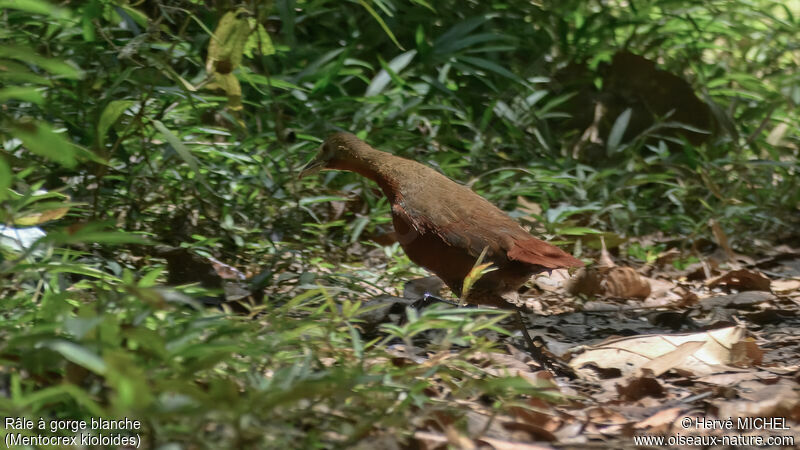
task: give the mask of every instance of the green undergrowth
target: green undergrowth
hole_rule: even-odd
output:
[[[348,446],[380,431],[406,437],[423,424],[451,420],[463,429],[463,399],[501,412],[533,395],[564,401],[545,387],[517,377],[490,376],[473,363],[502,333],[497,312],[429,310],[400,325],[366,330],[361,301],[380,294],[397,295],[405,281],[423,274],[395,244],[378,244],[391,227],[388,204],[374,184],[354,174],[331,172],[297,181],[296,175],[328,132],[350,130],[378,148],[422,162],[469,186],[547,239],[582,257],[592,257],[601,237],[610,245],[623,245],[629,256],[650,262],[664,247],[624,243],[628,238],[655,234],[676,238],[674,246],[687,251],[724,234],[735,251],[744,253],[796,237],[799,216],[798,135],[800,10],[795,0],[682,2],[670,0],[588,2],[361,0],[206,2],[0,0],[0,395],[3,416],[35,419],[137,418],[144,421],[149,448],[303,448]],[[569,125],[595,116],[598,97],[628,101],[642,93],[628,91],[650,63],[709,109],[714,126],[702,130],[676,122],[673,110],[642,121],[643,112],[622,107],[598,121],[602,139],[588,140],[591,129]],[[233,266],[252,279],[265,298],[250,311],[233,314],[200,304],[208,294],[204,272],[172,287],[161,247],[182,247]],[[641,67],[612,76],[614,55],[625,51],[645,59]],[[557,81],[568,71],[584,74],[583,85]],[[707,139],[691,143],[686,133],[708,134]]]

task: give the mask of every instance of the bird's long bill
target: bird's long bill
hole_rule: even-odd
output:
[[[325,164],[322,153],[321,151],[302,168],[298,175],[298,179],[317,173],[322,170]]]

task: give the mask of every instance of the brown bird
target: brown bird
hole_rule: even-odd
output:
[[[553,269],[584,266],[581,261],[558,248],[534,237],[501,210],[468,188],[417,162],[377,150],[350,133],[336,133],[326,139],[315,158],[304,167],[298,177],[302,177],[325,169],[353,171],[376,182],[390,202],[394,227],[400,243],[409,259],[437,275],[457,295],[461,298],[464,278],[470,273],[482,252],[486,250],[483,262],[492,263],[496,270],[486,273],[474,283],[463,300],[472,304],[488,305],[518,310],[521,305],[517,291],[534,274]]]

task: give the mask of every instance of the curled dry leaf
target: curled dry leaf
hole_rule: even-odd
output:
[[[567,285],[567,291],[573,295],[585,295],[589,296],[602,295],[609,297],[645,299],[651,294],[651,286],[647,279],[638,274],[635,270],[629,267],[600,267],[594,268],[581,269]]]
[[[629,267],[616,267],[608,272],[605,282],[605,291],[607,296],[623,298],[632,298],[645,299],[650,295],[651,291],[650,285],[646,279],[638,274],[635,270]]]
[[[727,327],[706,332],[663,335],[651,335],[610,339],[605,342],[589,348],[571,360],[569,365],[582,377],[591,378],[595,375],[586,367],[592,365],[604,369],[617,369],[627,376],[647,369],[658,375],[672,369],[678,369],[699,376],[708,375],[728,368],[732,361],[732,346],[743,339],[746,330],[742,327]]]
[[[770,279],[765,276],[761,273],[757,271],[745,269],[731,271],[719,277],[712,279],[707,282],[708,287],[713,288],[720,286],[726,287],[730,289],[736,289],[740,291],[770,291]]]

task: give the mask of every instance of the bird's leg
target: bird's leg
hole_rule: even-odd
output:
[[[448,304],[452,306],[460,306],[458,303],[435,296],[428,293],[425,293],[420,299],[410,305],[412,307],[419,310],[426,307],[438,302]]]
[[[538,345],[534,342],[525,326],[523,317],[519,307],[515,311],[518,326],[525,340],[532,358],[545,369],[556,375],[566,376],[571,379],[578,378],[573,370],[569,367],[557,360],[552,356],[547,354],[544,349],[544,342],[537,338]]]

